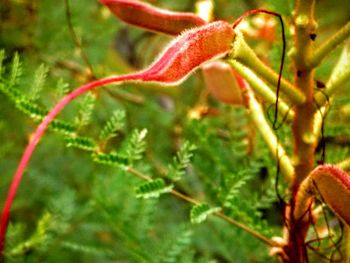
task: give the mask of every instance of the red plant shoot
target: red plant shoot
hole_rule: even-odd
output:
[[[3,255],[4,244],[11,206],[14,199],[23,174],[37,145],[51,121],[55,118],[68,103],[77,97],[89,91],[107,84],[116,83],[121,83],[127,81],[139,81],[156,82],[165,85],[173,85],[183,80],[194,70],[203,63],[209,60],[225,54],[230,51],[230,45],[233,40],[235,35],[231,26],[227,22],[219,21],[189,31],[175,39],[158,59],[148,68],[142,71],[132,74],[118,76],[114,76],[98,80],[82,86],[76,89],[61,99],[40,124],[34,133],[22,156],[21,160],[16,171],[7,196],[1,217],[0,230],[0,253]]]

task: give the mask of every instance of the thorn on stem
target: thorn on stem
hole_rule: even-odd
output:
[[[309,34],[310,39],[313,41],[315,41],[315,40],[317,36],[318,35],[314,33],[310,33],[312,34]]]

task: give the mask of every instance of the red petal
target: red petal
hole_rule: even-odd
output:
[[[240,87],[236,79],[233,71],[231,67],[227,64],[223,62],[219,61],[214,61],[206,64],[202,67],[204,79],[208,90],[212,96],[221,101],[233,105],[242,105],[243,101]]]

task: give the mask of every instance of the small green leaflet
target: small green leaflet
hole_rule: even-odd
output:
[[[128,164],[129,166],[128,158],[124,156],[117,153],[111,152],[113,153],[93,153],[93,160],[98,163],[108,165],[115,166],[126,167]]]
[[[121,131],[124,129],[126,116],[125,111],[121,110],[115,110],[112,114],[112,115],[103,128],[100,133],[100,139],[106,141],[112,138],[117,135],[117,132]]]
[[[177,152],[175,157],[174,155],[173,161],[168,167],[168,172],[167,177],[169,178],[173,181],[177,181],[181,179],[185,174],[186,169],[190,164],[193,157],[193,153],[196,149],[195,145],[190,144],[187,140],[182,145],[178,152]]]
[[[35,72],[34,74],[34,78],[32,82],[30,89],[29,99],[33,101],[37,100],[40,96],[40,92],[41,92],[44,86],[47,76],[49,69],[48,67],[43,64],[41,64]]]
[[[171,192],[174,186],[172,185],[166,185],[166,184],[163,179],[159,178],[157,178],[157,179],[149,181],[138,186],[135,191],[136,191],[136,197],[139,198],[146,198],[144,199],[151,198],[158,198],[161,194]]]
[[[218,207],[210,208],[211,207],[207,204],[201,204],[193,206],[190,212],[190,219],[192,224],[198,224],[204,221],[205,221],[208,216],[209,215],[217,212],[221,210],[222,209]]]
[[[98,148],[97,145],[93,139],[88,137],[81,137],[78,136],[74,137],[68,137],[64,138],[67,145],[67,147],[73,147],[78,148],[89,151],[94,151]]]

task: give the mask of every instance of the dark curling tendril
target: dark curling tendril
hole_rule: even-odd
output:
[[[320,105],[318,104],[316,100],[313,100],[313,101],[322,117],[321,130],[320,147],[321,145],[321,156],[320,160],[317,161],[318,164],[323,164],[325,163],[326,155],[326,142],[324,134],[325,122],[329,109],[324,113],[323,113]],[[326,99],[327,105],[330,105],[330,101],[329,97],[322,89],[318,89],[318,90]]]
[[[246,17],[252,14],[257,13],[264,13],[278,17],[279,21],[281,25],[282,48],[281,62],[280,65],[278,79],[276,93],[275,111],[274,116],[273,126],[274,130],[276,130],[280,127],[277,127],[278,107],[279,96],[281,79],[284,65],[285,58],[286,44],[285,34],[285,30],[282,17],[280,14],[275,12],[262,9],[254,9],[247,12],[237,19],[233,25],[233,28],[237,27],[238,24]]]
[[[275,104],[271,104],[267,107],[266,112],[267,117],[270,123],[275,123],[274,126],[274,130],[276,131],[280,129],[287,121],[288,116],[290,112],[293,108],[294,106],[288,108],[287,112],[283,115],[281,120],[280,123],[277,124],[275,113],[276,113],[276,104],[274,103]],[[271,116],[271,111],[273,108],[274,106],[275,108],[275,109],[273,113],[273,116]]]
[[[343,256],[343,254],[340,247],[342,239],[343,239],[343,227],[341,223],[336,216],[341,228],[340,238],[339,236],[338,240],[334,241],[330,235],[329,239],[332,244],[329,248],[334,248],[332,252],[330,257],[328,257],[324,255],[319,252],[314,248],[308,244],[306,246],[315,252],[320,256],[330,261],[331,262],[342,262]],[[326,224],[328,234],[332,232],[331,231],[328,217],[326,213],[324,208],[322,206],[322,213],[324,220]],[[314,188],[315,188],[318,194],[319,198],[320,201],[325,204],[326,203],[324,200],[323,196],[321,194],[315,181],[313,181]],[[335,258],[337,254],[341,258],[335,259]],[[327,249],[327,248],[328,247],[324,248]]]
[[[246,17],[252,14],[257,13],[265,13],[274,16],[278,18],[281,25],[282,48],[281,62],[280,65],[278,78],[276,92],[276,101],[274,105],[275,107],[274,118],[272,122],[273,130],[277,131],[282,125],[287,118],[288,112],[284,116],[281,124],[277,125],[278,115],[278,106],[279,98],[280,86],[282,75],[285,59],[286,46],[285,31],[282,16],[278,13],[262,9],[254,9],[245,13],[237,19],[233,25],[233,28],[237,27],[238,24]],[[282,206],[284,207],[286,203],[280,194],[278,189],[278,185],[280,170],[280,159],[278,149],[276,146],[277,165],[276,169],[276,173],[275,188],[276,194]],[[276,135],[277,146],[280,140],[276,131]]]
[[[287,113],[283,116],[281,124],[277,124],[278,118],[278,107],[280,86],[285,59],[286,44],[285,31],[282,16],[275,12],[264,10],[258,9],[254,9],[256,10],[251,10],[244,14],[239,18],[236,21],[233,26],[234,28],[240,23],[242,19],[251,14],[256,13],[264,13],[272,15],[278,17],[279,21],[281,25],[282,47],[282,52],[277,85],[276,90],[276,101],[274,105],[275,109],[274,114],[274,118],[272,121],[270,118],[268,113],[267,115],[269,120],[272,124],[273,129],[276,131],[276,138],[277,146],[279,143],[279,137],[277,131],[283,124],[285,122],[289,112],[290,108]],[[276,153],[277,159],[276,164],[275,189],[276,195],[279,201],[279,202],[283,209],[286,207],[286,203],[284,199],[281,195],[278,188],[279,184],[280,166],[280,159],[278,147],[276,147]],[[285,222],[287,228],[289,229],[289,226],[285,217],[285,213],[283,213],[283,222]]]

